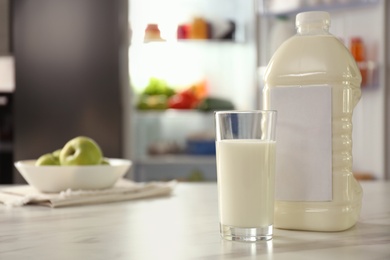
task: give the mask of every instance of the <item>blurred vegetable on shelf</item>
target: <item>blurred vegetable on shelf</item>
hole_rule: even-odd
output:
[[[163,95],[141,95],[139,98],[137,105],[137,109],[142,110],[163,110],[167,109],[167,100],[168,100],[167,96]]]
[[[229,100],[221,98],[208,96],[208,89],[206,80],[201,81],[183,89],[184,90],[178,91],[171,87],[163,80],[152,77],[144,90],[140,93],[136,107],[140,110],[160,110],[171,109],[186,110],[195,109],[201,111],[207,112],[219,110],[229,110],[235,108],[234,104]]]
[[[221,98],[215,97],[208,97],[200,101],[196,108],[200,111],[208,112],[212,111],[225,110],[231,110],[235,109],[235,107],[233,103],[229,100]]]
[[[205,81],[202,81],[201,83],[195,84],[188,88],[182,91],[177,93],[168,99],[168,107],[174,109],[194,109],[198,105],[201,100],[205,98],[207,94],[207,89]]]
[[[152,77],[151,79],[150,77],[149,83],[141,94],[142,95],[165,95],[165,96],[169,97],[175,94],[175,90],[169,86],[168,85],[164,80]]]
[[[208,94],[208,90],[207,81],[205,80],[203,80],[199,82],[195,84],[194,84],[190,87],[196,96],[199,100],[206,98]]]
[[[168,100],[171,96],[175,94],[175,90],[173,88],[169,87],[167,83],[163,80],[152,77],[149,81],[148,85],[146,87],[138,97],[138,101],[136,107],[140,110],[163,110],[167,109]]]
[[[168,107],[172,109],[192,109],[197,105],[199,101],[195,94],[190,90],[186,90],[176,94],[169,98],[168,103]]]

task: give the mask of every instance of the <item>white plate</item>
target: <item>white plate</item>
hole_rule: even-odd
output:
[[[109,165],[97,165],[75,166],[35,166],[35,160],[27,160],[15,162],[15,166],[27,182],[29,184],[42,192],[60,192],[68,189],[77,190],[90,190],[110,188],[115,184],[118,179],[124,176],[133,163],[129,160],[121,159],[115,159],[107,158]]]

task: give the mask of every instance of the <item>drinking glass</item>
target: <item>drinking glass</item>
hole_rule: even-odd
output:
[[[221,111],[215,113],[216,137],[216,155],[219,211],[221,236],[226,240],[247,241],[270,240],[273,234],[275,161],[276,144],[275,133],[277,112],[272,110],[256,110],[252,111]]]

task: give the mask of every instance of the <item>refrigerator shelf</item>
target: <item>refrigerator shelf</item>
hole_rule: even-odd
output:
[[[152,160],[153,162],[166,163],[172,160],[176,160],[179,164],[187,162],[189,159],[198,161],[201,156],[190,156],[185,153],[187,145],[186,142],[195,136],[203,137],[210,133],[214,133],[214,113],[206,113],[194,110],[168,110],[164,111],[134,111],[132,119],[134,127],[132,147],[133,152],[132,156],[135,161],[145,161]],[[154,151],[151,156],[151,151]]]
[[[224,45],[239,44],[244,44],[245,42],[244,40],[240,40],[236,39],[230,40],[206,39],[202,40],[202,39],[197,40],[195,39],[183,39],[185,40],[163,41],[154,41],[146,42],[132,41],[130,45],[130,48],[147,48],[155,46],[157,46],[160,48],[177,47],[178,45],[183,46],[189,46],[189,47],[193,46],[197,48],[201,45],[224,44]]]
[[[214,156],[199,156],[177,155],[168,155],[166,156],[161,156],[149,157],[139,160],[135,160],[133,168],[134,172],[133,176],[135,181],[145,182],[148,181],[164,180],[165,181],[175,179],[179,181],[216,181],[216,161]]]

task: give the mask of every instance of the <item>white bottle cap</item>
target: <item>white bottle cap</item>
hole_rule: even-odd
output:
[[[308,24],[324,26],[329,27],[330,25],[330,15],[328,12],[320,11],[313,11],[309,12],[305,12],[297,14],[296,19],[296,27],[300,27],[304,24]]]

